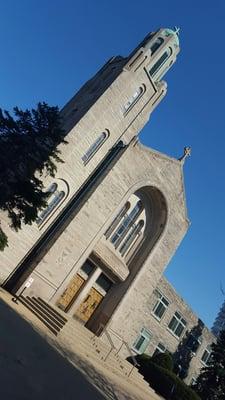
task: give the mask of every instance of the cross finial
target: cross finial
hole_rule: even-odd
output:
[[[182,157],[178,159],[180,160],[179,161],[183,164],[184,164],[184,163],[186,159],[186,158],[191,156],[191,147],[184,147],[184,153]]]
[[[180,29],[180,27],[175,26],[174,28],[174,32],[178,35],[179,35]]]

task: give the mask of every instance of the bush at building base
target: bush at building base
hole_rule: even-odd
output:
[[[161,367],[167,370],[172,371],[173,371],[174,364],[173,363],[173,359],[170,353],[168,352],[164,352],[166,353],[158,353],[153,355],[150,360],[155,364],[156,364]]]
[[[154,358],[146,355],[141,355],[136,357],[136,359],[139,364],[139,371],[144,377],[144,378],[150,385],[153,389],[167,400],[200,400],[199,396],[191,389],[179,378],[171,371],[153,362]],[[165,365],[166,358],[160,357],[155,356],[155,360]],[[167,357],[167,365],[169,365]]]

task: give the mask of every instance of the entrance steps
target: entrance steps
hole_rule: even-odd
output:
[[[133,366],[127,361],[119,356],[116,350],[110,343],[106,343],[82,325],[72,317],[66,318],[64,313],[51,305],[51,306],[39,297],[28,297],[20,296],[19,301],[38,317],[41,322],[56,336],[59,342],[65,350],[75,354],[88,360],[90,364],[94,365],[116,375],[121,378],[122,378],[143,390],[151,394],[153,399],[158,398],[140,373],[139,373],[137,368]]]
[[[91,332],[77,321],[71,318],[61,331],[58,337],[62,344],[72,350],[74,349],[74,353],[79,354],[95,364],[101,364],[106,369],[121,377],[122,377],[143,389],[151,390],[148,384],[144,379],[142,375],[138,372],[137,368],[133,367],[130,363],[123,359],[117,354],[115,349],[113,349],[99,338],[97,337]]]
[[[20,302],[29,309],[32,313],[36,315],[53,334],[57,336],[60,331],[64,326],[66,324],[67,320],[64,316],[54,309],[47,303],[43,300],[41,298],[20,296],[19,299]]]

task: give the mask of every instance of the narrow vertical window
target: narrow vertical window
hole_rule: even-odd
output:
[[[123,109],[123,113],[125,116],[136,103],[144,93],[145,91],[145,85],[142,85],[136,90],[126,103],[124,104]]]
[[[56,183],[52,183],[47,190],[47,194],[48,192],[50,196],[52,194],[57,190],[57,184]]]
[[[37,225],[40,226],[47,218],[60,202],[61,202],[65,195],[65,192],[63,191],[58,191],[57,188],[57,184],[54,183],[48,188],[47,193],[49,193],[49,202],[47,206],[44,210],[42,210],[38,217],[36,221]]]
[[[128,234],[119,250],[122,256],[124,256],[131,247],[132,245],[136,240],[136,239],[140,233],[143,226],[144,226],[144,222],[145,221],[141,220],[136,224],[134,224]]]
[[[156,62],[150,70],[149,73],[152,78],[158,71],[159,71],[162,66],[166,61],[172,53],[171,49],[169,47],[169,49],[165,51],[162,55]]]
[[[135,221],[142,210],[143,208],[142,203],[143,202],[139,201],[137,203],[130,213],[125,215],[124,218],[121,223],[112,236],[110,240],[116,249],[117,248],[129,230],[132,225]]]
[[[151,51],[151,55],[152,55],[157,51],[164,41],[163,38],[159,37],[158,37],[155,42],[151,45],[150,49]]]
[[[119,223],[124,216],[126,214],[130,207],[130,202],[128,201],[122,208],[113,221],[110,226],[105,233],[105,234],[106,239],[110,238],[109,237],[116,228]]]
[[[99,149],[108,137],[110,133],[105,131],[101,133],[95,141],[88,149],[82,157],[82,160],[84,164],[87,164],[89,161],[93,156]]]

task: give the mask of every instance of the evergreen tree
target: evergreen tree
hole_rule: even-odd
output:
[[[189,331],[187,331],[181,342],[179,344],[176,351],[173,355],[174,367],[174,371],[181,379],[185,379],[188,375],[190,363],[194,355],[197,351],[200,344],[201,338],[202,333],[204,326],[203,322],[198,318],[198,323]]]
[[[23,111],[17,107],[13,108],[14,117],[7,111],[0,110],[0,209],[7,212],[11,222],[11,227],[16,230],[20,229],[22,223],[29,224],[36,220],[39,210],[44,208],[47,204],[47,195],[43,190],[43,184],[41,178],[42,174],[54,176],[57,169],[55,162],[63,162],[59,155],[60,153],[56,146],[61,142],[66,143],[64,136],[64,132],[61,126],[61,121],[58,107],[52,107],[43,102],[38,104],[36,109],[28,110]],[[7,243],[7,237],[0,227],[0,250],[3,250]]]
[[[225,331],[221,331],[220,335],[218,338],[217,343],[212,344],[212,351],[210,359],[208,366],[203,368],[198,378],[196,383],[193,388],[200,396],[202,400],[225,400]]]

